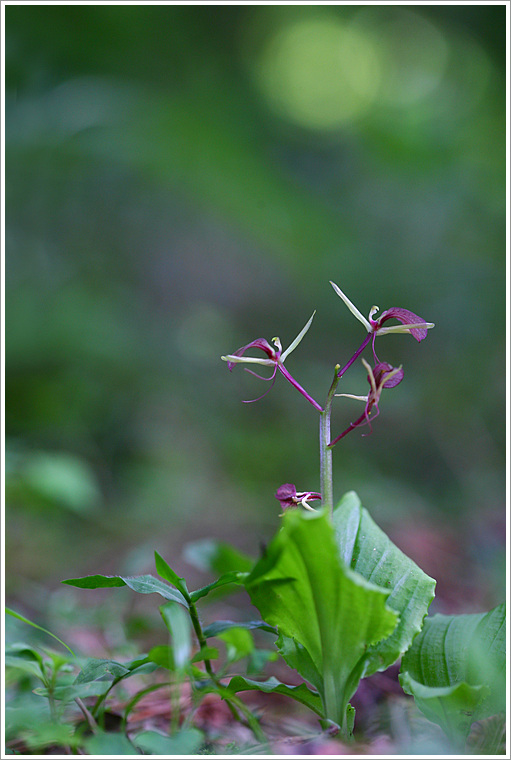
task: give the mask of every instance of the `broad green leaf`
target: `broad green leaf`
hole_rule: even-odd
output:
[[[192,542],[186,545],[184,552],[185,559],[191,564],[199,569],[216,573],[223,574],[231,572],[249,572],[254,564],[254,560],[250,557],[242,553],[227,543],[211,539],[203,539],[203,540]]]
[[[253,603],[269,623],[278,627],[280,635],[278,643],[284,658],[318,689],[323,705],[323,717],[336,723],[348,734],[351,709],[348,704],[367,668],[367,649],[389,635],[396,627],[397,615],[385,605],[390,591],[379,588],[345,566],[340,559],[333,529],[325,510],[311,513],[295,510],[284,515],[282,528],[267,548],[266,555],[257,563],[245,583]]]
[[[190,618],[180,605],[173,603],[168,603],[160,607],[160,612],[167,628],[171,636],[174,665],[176,670],[183,671],[189,663],[192,647]]]
[[[206,586],[191,592],[190,597],[191,601],[195,602],[199,599],[205,596],[215,589],[230,584],[243,585],[245,579],[248,574],[236,571],[229,571],[221,576],[215,581]]]
[[[75,685],[92,682],[101,679],[108,679],[110,680],[118,678],[129,673],[129,669],[123,665],[112,660],[106,659],[98,659],[90,658],[79,673],[74,682]]]
[[[278,693],[290,697],[303,704],[320,716],[323,715],[323,708],[321,699],[318,693],[311,690],[303,683],[297,686],[290,686],[282,683],[273,676],[265,681],[258,681],[240,676],[234,676],[229,683],[228,689],[234,692],[238,692],[250,690],[256,690],[265,693]]]
[[[136,749],[126,736],[120,733],[109,733],[102,731],[98,731],[94,736],[90,737],[85,740],[85,746],[89,754],[95,756],[108,756],[136,755]]]
[[[197,751],[203,742],[203,734],[196,729],[183,729],[172,736],[165,735],[152,731],[145,731],[132,738],[133,743],[147,754],[164,755],[190,755],[197,754]]]
[[[112,660],[91,658],[86,661],[81,671],[73,682],[73,685],[88,683],[95,681],[99,679],[113,681],[118,681],[136,674],[147,673],[153,672],[156,668],[156,664],[144,655],[124,663],[119,663]]]
[[[275,627],[269,625],[263,621],[238,622],[226,620],[220,620],[214,622],[202,630],[206,638],[214,637],[231,628],[245,628],[248,630],[260,629],[277,635],[277,631]]]
[[[368,651],[369,658],[366,675],[385,669],[393,663],[407,650],[422,627],[423,621],[434,595],[436,582],[422,571],[414,562],[395,546],[385,533],[377,526],[354,492],[348,492],[334,510],[333,520],[337,543],[341,557],[347,566],[375,585],[388,591],[387,605],[399,615],[399,621],[392,635],[372,645]]]
[[[412,678],[408,671],[400,674],[399,679],[402,687],[405,692],[414,696],[417,706],[430,721],[439,725],[457,748],[462,747],[470,730],[478,704],[488,695],[489,689],[483,685],[471,686],[464,681],[451,686],[439,687],[426,686]]]
[[[406,692],[413,695],[420,710],[432,721],[440,725],[446,734],[456,743],[462,743],[466,740],[472,723],[506,710],[505,693],[505,605],[501,604],[488,613],[446,616],[439,614],[426,619],[423,629],[403,658],[401,666],[400,682]]]
[[[35,677],[44,682],[45,678],[42,666],[33,660],[28,660],[23,657],[6,654],[4,658],[5,668],[12,667],[26,674]]]
[[[149,659],[146,655],[141,655],[130,661],[123,663],[123,666],[128,669],[130,675],[155,672],[155,665]]]
[[[254,649],[254,641],[252,636],[247,628],[237,627],[233,627],[218,634],[218,638],[222,639],[226,645],[227,662],[233,663],[251,654]]]
[[[19,659],[25,661],[33,661],[38,663],[43,671],[44,669],[44,663],[43,658],[37,650],[29,645],[21,642],[17,642],[7,646],[5,651],[7,656]]]
[[[176,586],[186,599],[189,600],[189,594],[185,580],[185,579],[177,575],[161,556],[155,550],[155,564],[157,573],[160,577]]]
[[[188,608],[188,603],[183,595],[180,591],[169,586],[161,580],[155,578],[151,575],[144,575],[132,577],[122,576],[91,575],[79,578],[63,580],[62,583],[80,588],[89,589],[107,588],[127,586],[136,592],[144,594],[157,593],[169,601],[175,601]]]
[[[30,620],[11,609],[6,607],[5,612],[11,616],[41,631],[50,636],[56,640],[64,647],[74,656],[74,652],[70,648],[70,647],[54,634],[48,630]]]

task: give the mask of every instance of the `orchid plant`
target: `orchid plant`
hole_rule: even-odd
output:
[[[263,395],[243,403],[251,403],[259,400],[267,394],[275,382],[277,370],[309,401],[320,414],[320,466],[321,496],[316,495],[333,514],[332,459],[331,448],[356,427],[367,425],[372,432],[370,416],[373,420],[379,415],[379,401],[383,388],[394,388],[402,381],[404,373],[401,366],[396,368],[386,362],[381,362],[376,355],[375,346],[376,337],[396,333],[409,333],[419,342],[425,338],[429,329],[434,328],[434,323],[428,322],[407,309],[395,307],[385,310],[378,320],[374,318],[380,308],[372,306],[367,320],[339,287],[331,281],[333,289],[353,314],[363,325],[368,333],[361,345],[343,367],[335,366],[334,378],[328,394],[324,408],[296,381],[284,366],[284,361],[298,346],[311,326],[315,312],[298,335],[283,353],[279,337],[272,338],[274,349],[264,337],[256,339],[232,353],[221,357],[231,372],[238,363],[258,364],[274,368],[271,376],[266,378],[245,367],[246,371],[265,381],[271,381],[271,386]],[[335,390],[340,379],[362,353],[371,342],[375,367],[370,366],[366,360],[361,360],[367,372],[370,389],[366,395],[336,394]],[[365,405],[364,412],[332,441],[330,431],[331,408],[334,396],[341,396],[363,401]],[[307,509],[312,509],[304,499],[283,502],[277,491],[276,496],[284,508],[295,507],[300,504]],[[261,349],[268,358],[245,355],[249,349]],[[389,319],[396,319],[402,324],[385,326]]]
[[[279,373],[319,412],[320,491],[299,490],[295,484],[285,483],[275,491],[282,510],[282,525],[257,562],[225,544],[208,543],[190,548],[189,558],[199,558],[199,566],[220,573],[219,578],[193,592],[159,554],[154,553],[158,578],[148,575],[134,577],[96,575],[63,581],[69,585],[91,589],[127,586],[137,593],[161,595],[166,603],[159,609],[170,636],[169,646],[155,646],[145,658],[123,668],[114,663],[118,680],[141,668],[163,667],[170,671],[171,685],[178,693],[185,678],[190,681],[195,705],[207,693],[215,693],[224,699],[235,717],[250,728],[264,753],[268,748],[261,724],[237,693],[251,690],[284,695],[300,702],[318,715],[322,729],[351,741],[356,713],[350,703],[361,679],[388,667],[402,657],[401,684],[425,715],[442,727],[456,752],[464,747],[473,720],[484,720],[503,712],[504,604],[482,615],[451,616],[437,615],[425,620],[437,583],[395,546],[371,518],[355,493],[349,492],[334,506],[332,475],[332,453],[335,446],[352,431],[365,427],[371,433],[384,389],[393,389],[403,381],[403,368],[378,359],[375,339],[388,334],[405,333],[422,342],[434,324],[401,307],[389,308],[376,318],[378,307],[372,306],[367,320],[335,283],[331,286],[368,334],[344,366],[337,364],[323,407],[288,371],[284,363],[310,330],[315,313],[285,351],[279,338],[258,338],[222,358],[231,372],[237,364],[260,365],[271,370],[267,378],[245,366],[245,370],[271,385],[255,402],[267,394]],[[244,586],[262,619],[244,623],[222,620],[203,627],[196,604],[215,589]],[[253,629],[277,636],[275,648],[288,665],[300,673],[304,683],[292,686],[273,678],[252,678],[277,653],[273,650],[256,650],[252,636]],[[342,397],[363,401],[364,410],[343,432],[331,435],[331,415],[334,399]],[[370,386],[365,394],[336,393],[338,382],[360,356]],[[113,672],[111,661],[85,666],[73,683],[72,695],[88,693],[97,679]],[[177,741],[199,747],[202,736],[188,726],[180,729],[177,717],[165,751],[174,755]],[[219,669],[212,664],[220,655],[210,639],[224,642],[227,662]],[[231,666],[244,657],[250,657],[246,675],[232,673]],[[160,737],[136,737],[140,747],[160,745]],[[101,690],[91,715],[100,715],[105,698]],[[371,343],[372,364],[361,356]],[[253,356],[252,350],[262,351],[263,356]],[[309,503],[322,501],[320,508]]]

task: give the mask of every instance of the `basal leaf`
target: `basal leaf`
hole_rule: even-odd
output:
[[[95,575],[61,581],[62,583],[80,588],[89,589],[107,588],[127,586],[136,592],[146,594],[153,593],[157,593],[169,601],[175,601],[188,608],[188,603],[182,593],[178,590],[171,587],[162,581],[148,574],[134,577],[124,576],[115,576]]]
[[[402,687],[405,692],[414,696],[417,705],[421,711],[430,721],[439,725],[457,748],[462,747],[474,721],[474,716],[478,705],[488,694],[488,688],[482,685],[472,686],[463,681],[450,686],[438,687],[426,686],[412,678],[409,672],[400,673],[399,679]]]
[[[307,678],[314,672],[314,683],[322,699],[323,717],[338,724],[348,733],[348,703],[367,668],[367,648],[392,634],[397,622],[397,615],[385,605],[390,591],[379,588],[345,566],[340,559],[333,529],[326,511],[307,513],[296,510],[285,513],[282,528],[267,548],[266,555],[255,566],[245,583],[252,600],[267,622],[279,628],[282,655]],[[295,644],[291,655],[291,641]]]
[[[423,629],[403,658],[401,667],[400,682],[406,692],[413,695],[419,708],[432,721],[439,724],[447,735],[458,744],[466,740],[472,723],[505,711],[505,605],[501,604],[488,613],[446,616],[439,614],[426,619]]]
[[[436,582],[422,571],[414,562],[395,546],[385,533],[377,526],[354,492],[348,492],[335,509],[333,519],[337,544],[342,558],[346,565],[377,586],[388,591],[387,605],[399,615],[399,621],[392,635],[370,647],[367,675],[387,668],[407,650],[422,627],[423,621],[433,597]]]

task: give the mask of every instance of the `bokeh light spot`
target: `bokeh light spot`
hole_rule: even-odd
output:
[[[399,107],[405,107],[420,102],[436,91],[442,81],[448,61],[449,51],[447,42],[441,31],[432,23],[420,14],[404,8],[368,8],[361,11],[354,22],[354,27],[364,31],[371,40],[379,60],[381,72],[379,83],[378,100],[383,104]]]
[[[276,112],[303,127],[319,130],[334,130],[355,119],[365,112],[372,101],[377,90],[379,75],[378,60],[370,41],[361,30],[342,23],[337,17],[322,15],[293,21],[279,30],[268,39],[260,54],[256,72],[259,85]]]

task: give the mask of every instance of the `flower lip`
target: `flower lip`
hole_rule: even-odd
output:
[[[386,362],[381,362],[372,369],[375,382],[377,388],[392,388],[397,386],[402,381],[404,374],[402,367],[396,368]],[[369,375],[368,377],[369,382],[371,383]]]
[[[275,350],[265,338],[258,338],[233,352],[233,354],[221,358],[227,361],[229,370],[232,371],[236,363],[241,362],[250,362],[271,365],[277,360],[280,352]],[[255,357],[244,357],[245,352],[251,348],[258,348],[268,355],[268,360]]]
[[[296,485],[287,483],[289,484],[284,484],[277,489],[275,496],[280,503],[283,510],[290,508],[296,508],[301,505],[306,509],[310,511],[316,511],[306,503],[309,500],[321,500],[321,494],[314,492],[297,492]]]
[[[375,330],[378,335],[387,334],[391,332],[409,332],[419,342],[426,338],[428,329],[434,327],[434,323],[428,323],[420,317],[409,310],[398,307],[393,307],[384,311],[378,320],[373,323]],[[386,321],[394,318],[402,323],[401,327],[397,325],[393,327],[381,327]]]

